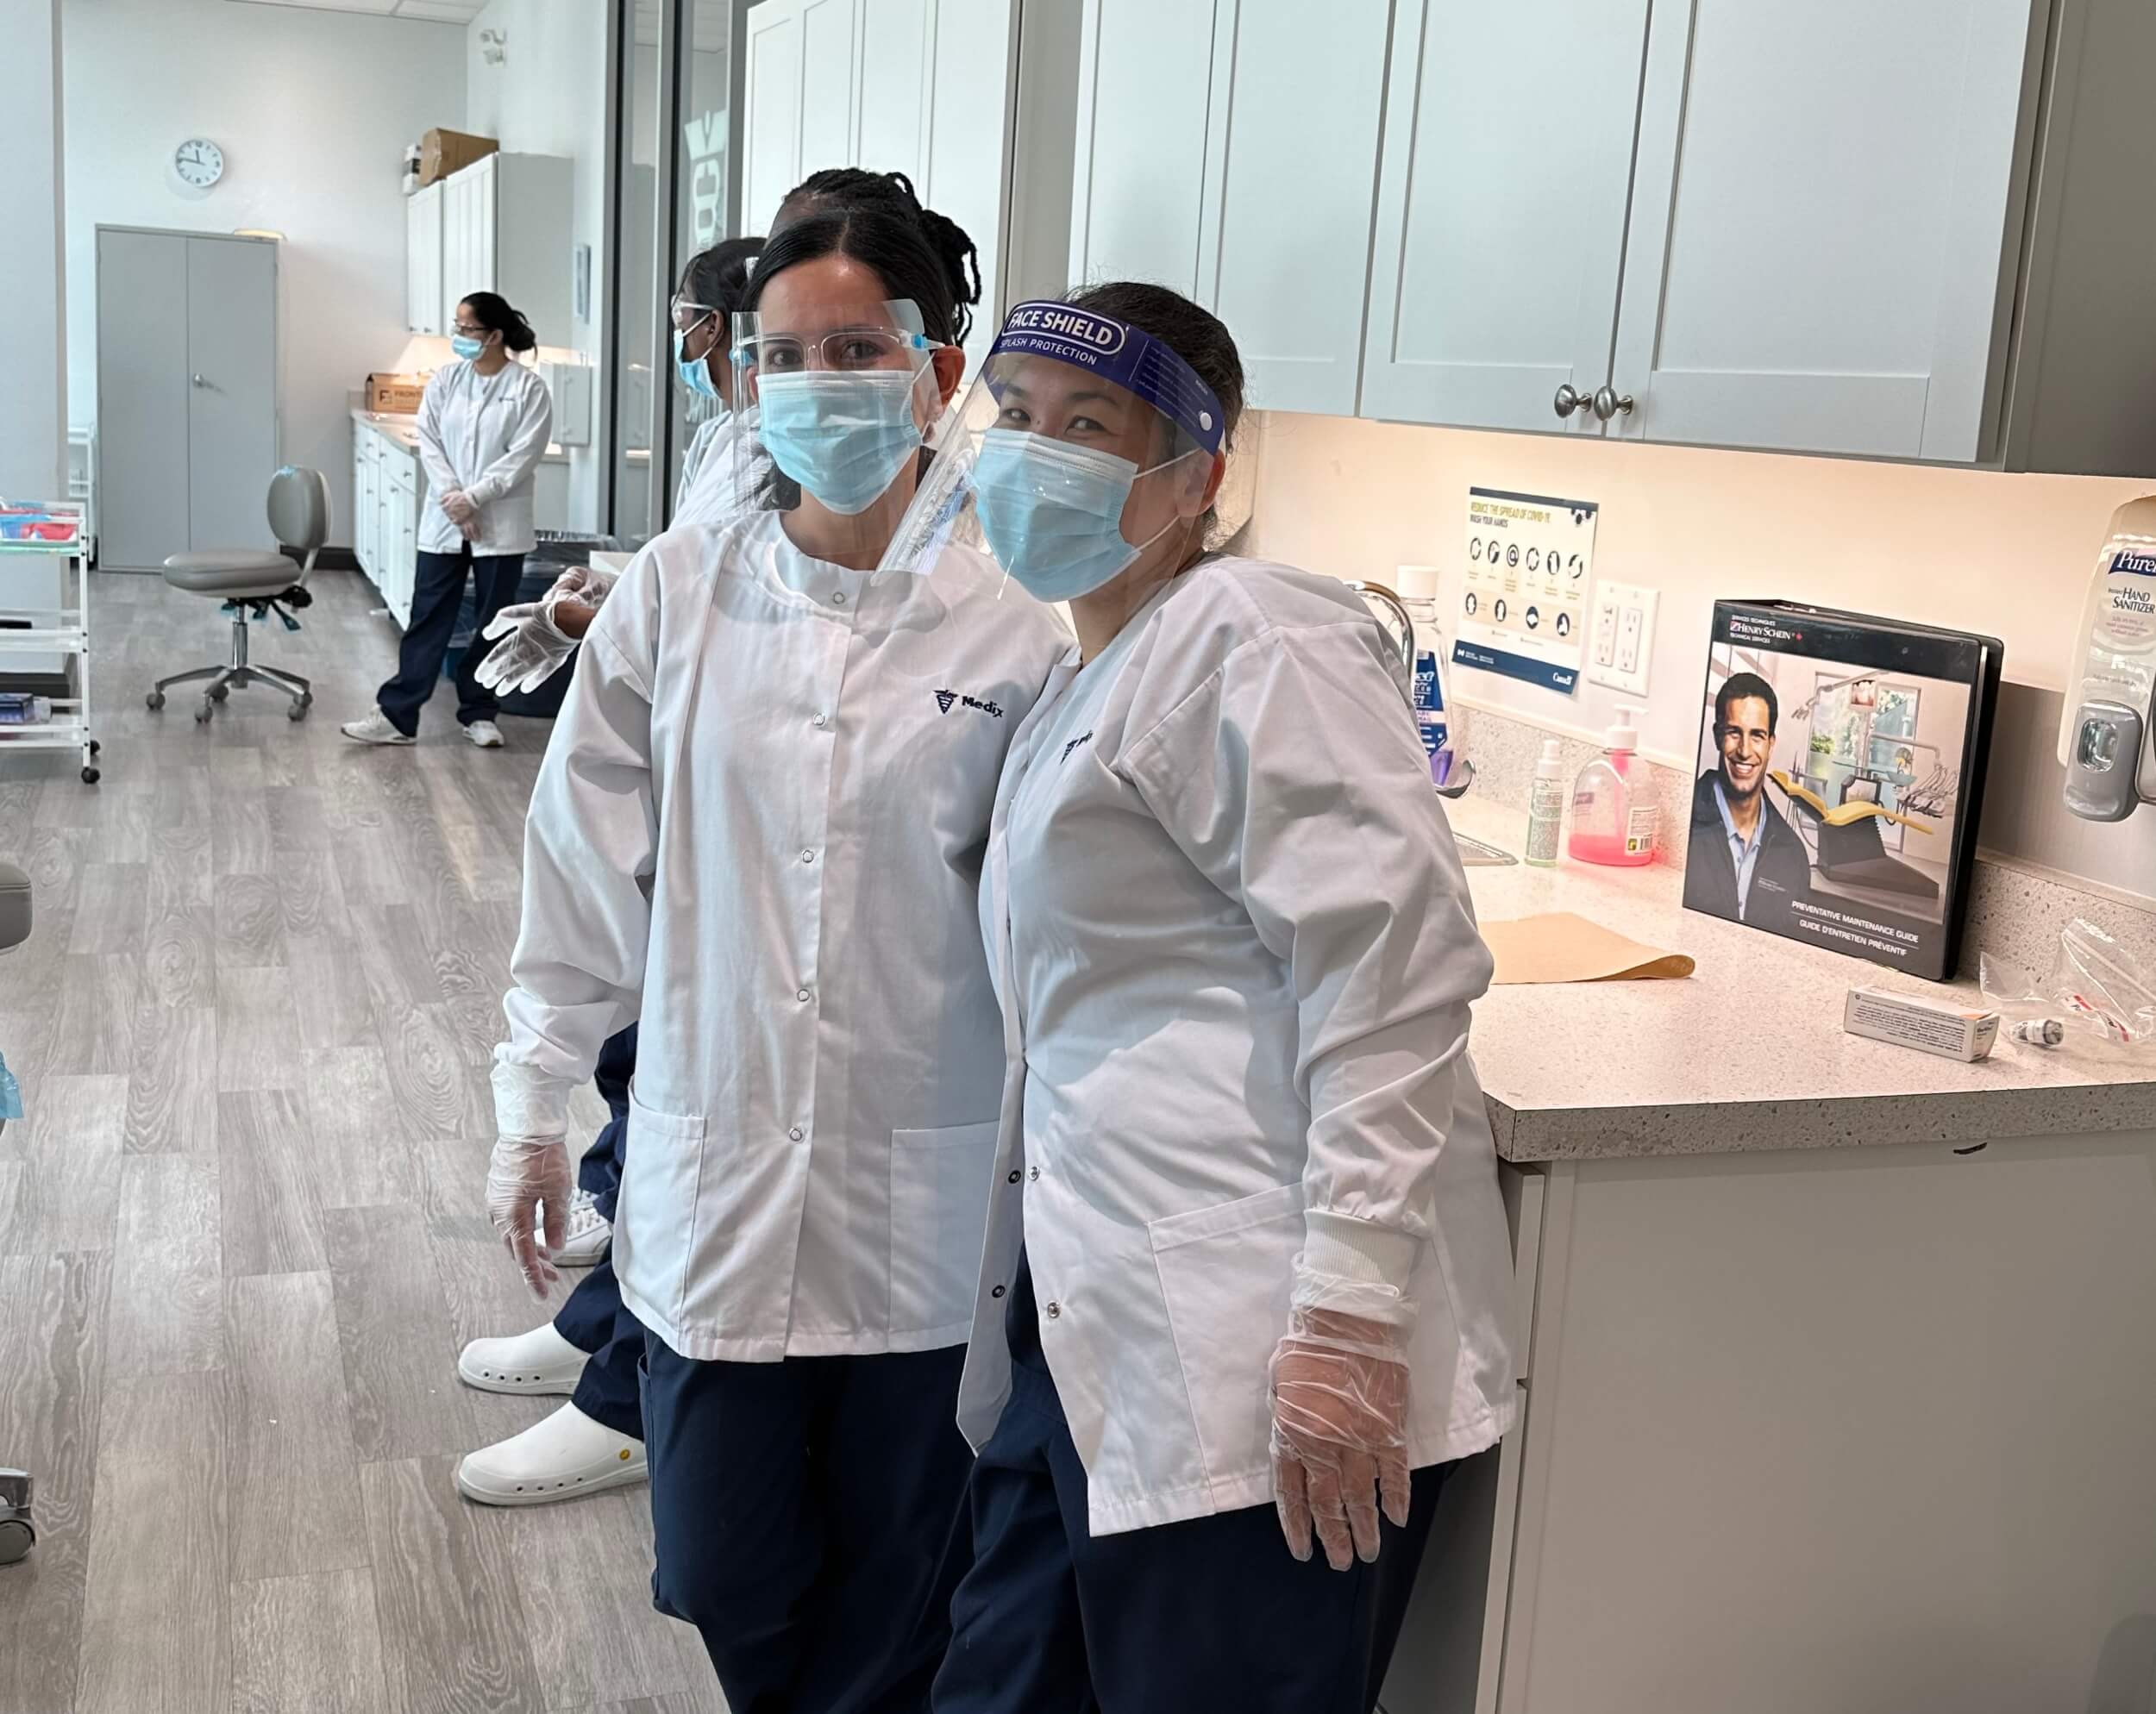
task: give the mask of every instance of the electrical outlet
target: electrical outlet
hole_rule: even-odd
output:
[[[1592,647],[1587,670],[1589,680],[1641,697],[1646,694],[1658,591],[1647,588],[1605,581],[1595,586]]]

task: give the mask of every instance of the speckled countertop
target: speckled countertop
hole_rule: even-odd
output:
[[[1476,1006],[1470,1048],[1486,1092],[1500,1157],[1516,1161],[1949,1142],[2156,1129],[2156,1065],[2140,1067],[2078,1049],[2040,1050],[2002,1039],[1988,1060],[1971,1065],[1849,1035],[1841,1027],[1846,991],[1858,984],[1975,997],[1973,982],[1942,987],[1682,909],[1680,871],[1666,864],[1622,871],[1564,861],[1555,869],[1473,867],[1467,871],[1478,916],[1485,921],[1570,910],[1653,946],[1692,954],[1698,968],[1689,979],[1495,987]],[[1447,809],[1457,830],[1518,854],[1526,817],[1499,804],[1463,799]]]
[[[355,424],[369,428],[389,438],[415,456],[418,450],[416,416],[372,412],[356,405],[349,406],[351,416]],[[563,462],[567,458],[567,451],[557,443],[553,443],[542,460],[549,463]]]

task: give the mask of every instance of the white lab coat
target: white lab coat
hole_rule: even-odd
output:
[[[475,558],[528,554],[536,545],[534,507],[536,468],[551,440],[551,397],[537,372],[513,360],[492,377],[481,376],[469,361],[455,360],[435,371],[424,391],[417,422],[417,440],[429,491],[417,529],[420,550],[454,554],[464,546],[464,535],[442,508],[439,497],[449,489],[461,489],[479,508],[480,535],[471,545]]]
[[[1010,1059],[960,1424],[977,1448],[1010,1394],[1003,1301],[1024,1241],[1041,1311],[1041,1342],[1088,1477],[1090,1529],[1098,1536],[1261,1504],[1271,1498],[1268,1363],[1288,1319],[1297,1261],[1398,1287],[1413,1304],[1410,1449],[1415,1467],[1461,1457],[1494,1443],[1515,1414],[1508,1242],[1484,1101],[1465,1051],[1470,1008],[1492,973],[1409,712],[1403,675],[1375,620],[1342,585],[1259,561],[1205,561],[1168,586],[1081,672],[1062,667],[1013,746],[998,794],[981,902]]]
[[[968,1333],[1004,1067],[1002,1037],[978,931],[976,889],[995,785],[1009,741],[1070,640],[1050,614],[996,596],[1002,579],[979,556],[952,553],[931,575],[882,580],[807,558],[786,541],[777,515],[758,510],[724,525],[668,530],[634,559],[594,622],[536,784],[527,824],[523,915],[493,1081],[505,1134],[561,1134],[569,1092],[589,1079],[603,1041],[640,1018],[640,1048],[611,1255],[625,1303],[644,1325],[685,1357],[736,1361],[941,1348]]]

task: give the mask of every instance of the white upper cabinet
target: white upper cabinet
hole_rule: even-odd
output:
[[[1368,274],[1390,0],[1326,0],[1323,28],[1311,29],[1307,0],[1220,0],[1217,5],[1207,113],[1204,203],[1199,229],[1197,294],[1235,336],[1245,368],[1249,403],[1255,408],[1348,414],[1355,412],[1363,341],[1363,287]]]
[[[437,182],[417,191],[407,199],[406,315],[409,332],[441,336],[447,332],[442,320],[443,305],[442,261],[442,185]]]
[[[1617,307],[1647,0],[1398,0],[1371,268],[1362,415],[1476,427],[1600,432],[1591,410],[1554,410],[1559,387],[1590,397],[1607,378]],[[1330,122],[1343,116],[1329,98],[1321,104]]]
[[[743,161],[744,223],[749,234],[765,235],[781,201],[799,178],[801,104],[803,94],[802,27],[797,0],[765,0],[749,10],[746,21]]]
[[[856,164],[861,62],[858,52],[862,4],[887,7],[890,0],[793,0],[800,13],[803,94],[800,102],[800,154],[794,182],[820,171]]]
[[[936,0],[866,0],[862,12],[859,84],[855,159],[865,168],[902,172],[918,188],[926,186],[936,39]]]
[[[1199,235],[1204,206],[1207,97],[1212,78],[1215,30],[1215,0],[1083,0],[1071,227],[1071,284],[1132,278],[1163,285],[1188,295],[1197,292]],[[1315,128],[1307,113],[1270,113],[1264,122],[1307,139]],[[1275,216],[1292,227],[1308,211],[1281,206]]]
[[[1967,462],[1987,456],[1996,421],[2020,244],[2022,185],[2049,0],[1817,0],[1782,7],[1746,0],[1658,0],[1646,55],[1631,221],[1612,385],[1635,409],[1614,419],[1614,432],[1644,439]]]

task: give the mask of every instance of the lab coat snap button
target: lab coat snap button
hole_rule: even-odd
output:
[[[1000,1299],[1006,1295],[1006,1287],[1000,1284],[992,1287],[992,1298]]]
[[[846,604],[847,597],[843,591],[834,591],[831,599],[833,605],[842,606]]]
[[[815,860],[815,853],[810,849],[805,849],[801,854],[801,860],[805,865],[812,864]]]
[[[802,1003],[807,1003],[812,998],[811,991],[804,988],[797,991],[797,1000]]]
[[[818,713],[813,718],[813,724],[819,729],[826,727],[828,723],[828,717],[825,714]]]
[[[789,1134],[790,1140],[798,1142],[803,1140],[805,1134],[801,1128],[796,1127],[790,1129]]]
[[[1037,1181],[1040,1175],[1040,1168],[1037,1166],[1032,1166],[1028,1170],[1030,1181]]]
[[[1045,1313],[1050,1319],[1059,1318],[1062,1312],[1060,1304],[1055,1301],[1051,1301],[1045,1305]]]
[[[1020,1182],[1020,1173],[1016,1169],[1012,1169],[1008,1175],[1008,1182],[1014,1185]]]

